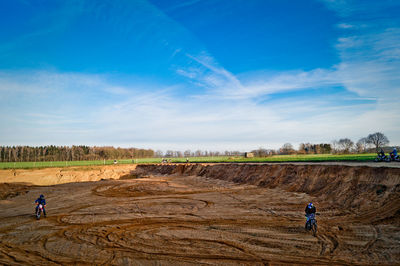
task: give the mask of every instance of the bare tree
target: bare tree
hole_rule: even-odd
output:
[[[294,152],[294,149],[292,144],[290,143],[286,143],[281,147],[280,152],[282,154],[290,154]]]
[[[161,158],[162,156],[163,158],[163,152],[161,150],[157,150],[155,153],[155,157]]]
[[[184,153],[184,156],[187,157],[191,157],[192,154],[190,150],[186,150]]]
[[[364,137],[364,138],[359,139],[357,143],[356,142],[356,146],[357,152],[361,153],[366,152],[369,146],[369,144],[367,138]]]
[[[345,139],[340,139],[338,142],[338,146],[339,146],[341,151],[345,153],[349,153],[353,146],[354,146],[354,142],[347,138],[343,138]]]
[[[268,150],[261,147],[260,148],[256,150],[252,150],[251,153],[252,153],[257,157],[267,157],[269,154]]]
[[[377,152],[378,150],[378,149],[389,143],[389,141],[387,137],[382,133],[380,132],[375,132],[377,133],[369,134],[367,137],[367,142],[374,145],[376,149]]]
[[[337,153],[339,150],[339,145],[337,140],[333,140],[332,143],[332,149],[333,153]]]
[[[167,158],[173,157],[174,153],[174,151],[172,150],[167,150],[165,154],[165,157],[169,157]]]

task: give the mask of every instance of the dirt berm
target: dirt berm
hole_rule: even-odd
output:
[[[208,165],[192,164],[184,165],[175,164],[173,165],[139,165],[132,173],[137,175],[141,173],[150,174],[199,176],[245,184],[255,185],[259,187],[272,188],[278,187],[291,192],[303,192],[316,197],[331,207],[350,210],[356,212],[379,209],[380,213],[373,220],[400,218],[400,168],[352,166],[336,165],[321,165],[261,164],[212,164]],[[381,212],[387,208],[387,212]]]
[[[98,181],[102,179],[119,179],[121,175],[123,175],[130,171],[135,169],[137,165],[110,165],[106,166],[83,166],[65,167],[59,168],[59,167],[35,169],[16,169],[0,170],[0,183],[6,183],[17,182],[30,183],[36,185],[52,185],[76,182],[94,181]]]
[[[299,164],[191,164],[102,166],[0,171],[0,264],[11,265],[200,265],[305,265],[400,265],[400,168],[356,166],[327,164]],[[304,229],[304,208],[311,200],[316,205],[318,230],[316,237]],[[34,200],[41,194],[45,194],[47,202],[47,218],[34,219]]]

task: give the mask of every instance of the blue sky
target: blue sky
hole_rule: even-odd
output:
[[[354,141],[376,131],[384,132],[395,146],[400,144],[400,34],[400,1],[336,0],[308,0],[302,1],[280,0],[156,0],[72,1],[17,0],[0,2],[0,112],[0,137],[2,145],[71,145],[75,144],[127,146],[162,149],[240,150],[244,151],[261,147],[278,148],[288,141],[296,146],[301,142],[321,143],[347,137]]]

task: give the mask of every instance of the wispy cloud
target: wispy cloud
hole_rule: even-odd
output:
[[[368,20],[364,21],[356,21],[352,23],[355,25],[364,25],[364,28],[353,31],[350,35],[348,34],[338,39],[337,49],[342,61],[338,66],[337,74],[339,79],[349,91],[353,91],[364,97],[375,97],[381,101],[388,104],[393,101],[398,101],[400,97],[400,20],[400,19],[381,20],[369,22]],[[380,12],[381,8],[376,11],[374,9],[374,3],[367,7],[370,13]],[[367,8],[366,4],[356,7],[356,10]],[[390,9],[390,4],[385,7]],[[398,27],[393,26],[397,23]]]
[[[246,75],[242,76],[243,81],[221,66],[209,55],[203,55],[197,56],[187,55],[196,63],[184,68],[177,69],[177,73],[189,79],[194,84],[205,88],[208,93],[206,96],[214,95],[214,97],[218,97],[230,99],[254,99],[262,96],[289,91],[311,88],[312,89],[341,84],[338,78],[336,69],[317,69],[309,71],[289,71],[276,73],[268,75],[263,73]]]
[[[363,15],[363,19],[367,19],[383,17],[385,16],[385,11],[395,8],[400,8],[400,3],[397,1],[387,0],[375,1],[353,0],[318,0],[325,4],[329,8],[330,8],[343,18],[347,18],[356,15]]]
[[[354,136],[367,133],[372,130],[380,130],[387,133],[396,144],[400,141],[396,134],[400,129],[400,109],[398,102],[400,95],[400,28],[393,26],[400,21],[385,20],[378,13],[396,4],[391,1],[381,3],[357,1],[341,1],[325,0],[326,5],[339,13],[343,21],[337,25],[344,31],[342,36],[337,41],[336,49],[341,59],[340,63],[328,69],[316,69],[308,71],[298,70],[266,74],[262,72],[250,74],[242,74],[239,78],[217,63],[211,55],[204,53],[198,56],[188,56],[197,64],[192,64],[185,68],[178,69],[177,73],[186,77],[194,84],[204,87],[207,92],[205,97],[217,97],[220,99],[231,100],[241,106],[253,106],[253,110],[263,113],[268,111],[272,118],[271,127],[291,128],[301,135],[313,135],[316,139],[320,133],[330,130],[340,138],[340,134]],[[312,101],[294,100],[286,97],[266,106],[257,100],[263,97],[280,93],[306,89],[319,90],[333,86],[343,87],[350,93],[356,93],[350,97],[356,101],[361,102],[367,98],[368,103],[361,103],[346,107],[338,103],[349,98],[343,98],[339,95],[332,95],[333,99],[329,101],[314,97]],[[308,124],[313,129],[313,133],[294,129],[303,127]],[[366,18],[353,20],[351,15],[364,13]],[[291,116],[294,127],[285,125],[284,121]],[[244,108],[240,111],[248,115],[248,120],[252,119],[250,114]],[[367,122],[374,120],[374,126]],[[277,132],[268,128],[267,132]]]
[[[240,81],[231,73],[224,68],[219,65],[212,56],[209,55],[205,52],[203,52],[199,55],[193,55],[187,54],[187,56],[191,62],[188,67],[177,69],[177,73],[187,78],[194,84],[201,87],[205,88],[208,93],[212,92],[213,94],[218,93],[220,97],[222,92],[227,97],[229,94],[233,95],[239,91],[244,89]]]
[[[15,88],[21,87],[7,99],[2,98],[0,110],[4,113],[14,113],[12,117],[2,117],[1,122],[8,125],[7,129],[0,132],[1,139],[6,144],[19,144],[22,139],[32,145],[43,144],[47,142],[63,145],[82,143],[93,145],[115,145],[148,147],[156,149],[233,149],[246,150],[256,148],[260,146],[277,148],[285,142],[290,141],[294,143],[305,141],[330,141],[332,132],[328,134],[330,129],[339,136],[343,135],[358,138],[366,126],[358,122],[367,120],[364,112],[360,112],[360,106],[344,106],[335,108],[326,103],[336,98],[317,98],[312,100],[293,98],[286,98],[271,102],[267,105],[258,103],[254,98],[200,97],[178,98],[168,89],[158,85],[132,84],[128,87],[122,86],[104,76],[75,74],[71,72],[67,75],[54,72],[46,72],[36,75],[41,78],[20,83],[21,80],[26,80],[26,75],[8,75],[9,83],[13,83]],[[122,88],[123,95],[105,92],[103,88]],[[108,100],[99,100],[96,96],[100,93],[106,93]],[[377,121],[380,126],[391,122],[388,119]],[[16,102],[16,106],[4,105],[5,100]],[[371,112],[368,117],[377,117],[379,113]],[[84,90],[69,90],[75,86]],[[30,91],[30,97],[24,97],[26,91]],[[98,89],[96,93],[90,93],[94,88]],[[35,94],[37,90],[47,92]],[[69,97],[59,97],[68,93]],[[347,117],[345,123],[342,117]]]
[[[355,27],[354,25],[346,23],[341,23],[337,25],[338,28],[347,29],[351,29]]]
[[[251,73],[234,74],[200,44],[194,49],[185,48],[178,41],[172,44],[166,40],[171,57],[179,57],[179,64],[174,65],[176,74],[180,77],[178,84],[168,85],[144,80],[140,82],[133,80],[122,83],[111,75],[54,71],[0,71],[0,112],[14,115],[0,117],[0,123],[8,126],[0,131],[0,138],[4,144],[73,144],[134,146],[158,149],[233,149],[248,150],[262,146],[276,148],[288,141],[294,144],[305,141],[314,142],[330,142],[333,138],[349,137],[355,140],[374,131],[383,131],[396,144],[400,143],[400,108],[398,104],[400,88],[400,47],[400,30],[392,21],[388,24],[383,20],[370,22],[359,18],[353,22],[350,15],[361,10],[372,12],[375,5],[367,7],[363,2],[325,0],[326,5],[340,14],[341,20],[337,30],[344,32],[334,47],[339,55],[341,62],[329,68],[306,71],[299,69],[271,73],[261,70]],[[99,19],[110,19],[101,17],[105,6],[84,6],[97,15]],[[176,88],[188,90],[192,87],[201,89],[176,98]],[[145,1],[138,1],[135,5],[144,5],[147,11],[164,16]],[[128,36],[143,21],[139,21],[122,29]],[[296,97],[299,90],[320,92],[307,97]],[[119,28],[123,20],[115,19],[112,25]],[[332,87],[340,87],[342,91],[333,93],[328,90]],[[162,21],[177,23],[162,16]],[[179,32],[186,32],[178,24]],[[156,23],[145,29],[152,29]],[[198,1],[190,1],[194,6]]]

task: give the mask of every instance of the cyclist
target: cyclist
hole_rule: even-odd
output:
[[[307,219],[306,222],[305,227],[307,230],[307,224],[309,221],[311,214],[314,214],[314,216],[316,212],[316,208],[311,202],[306,206],[305,211]]]
[[[40,203],[43,207],[43,211],[44,217],[46,217],[46,213],[45,209],[46,205],[46,201],[43,194],[41,194],[38,199],[35,200],[36,206],[36,211],[37,213],[38,209]]]

